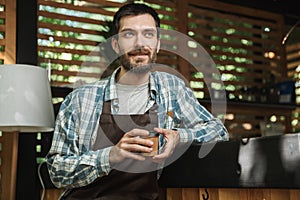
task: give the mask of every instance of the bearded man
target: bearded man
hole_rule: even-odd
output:
[[[212,141],[228,140],[228,132],[220,120],[216,118],[203,107],[194,96],[192,90],[185,85],[184,81],[176,76],[164,72],[152,71],[153,66],[160,48],[160,39],[159,34],[160,20],[155,10],[144,4],[129,3],[120,8],[113,18],[115,34],[111,41],[112,49],[119,55],[120,67],[115,70],[110,77],[92,84],[84,85],[76,89],[65,98],[57,116],[52,144],[51,148],[46,158],[51,180],[57,188],[65,188],[65,192],[61,195],[61,199],[141,200],[139,199],[158,200],[158,175],[160,164],[170,157],[177,146],[184,143],[196,141],[202,143]],[[157,148],[152,137],[159,137]]]

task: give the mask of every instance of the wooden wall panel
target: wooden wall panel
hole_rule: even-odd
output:
[[[167,189],[166,194],[167,198],[166,196],[166,200],[182,200],[182,191],[180,189],[174,188],[169,188],[171,189]]]
[[[0,160],[1,158],[0,167],[0,199],[10,200],[14,200],[16,195],[16,185],[17,167],[18,145],[18,133],[16,132],[8,132],[6,133],[2,133],[0,137],[1,148],[0,151]]]
[[[290,190],[290,200],[298,200],[300,196],[300,190]]]
[[[182,191],[182,200],[198,199],[199,199],[199,189],[197,188],[183,188]]]
[[[0,140],[0,161],[0,199],[14,200],[16,193],[16,183],[17,163],[18,135],[17,131],[12,133],[1,133]],[[1,22],[0,29],[0,33],[1,37],[0,42],[0,64],[12,64],[16,63],[16,0],[0,0],[0,18]]]
[[[5,1],[5,46],[4,63],[7,64],[12,64],[16,63],[16,0],[7,0],[9,1]]]
[[[278,189],[273,189],[243,188],[167,188],[167,200],[186,200],[184,199],[192,200],[196,199],[205,200],[205,199],[210,200],[294,200],[299,199],[300,190]],[[208,191],[208,196],[207,194],[205,191]]]
[[[283,33],[282,24],[283,26],[283,20],[282,16],[276,14],[230,4],[213,1],[209,2],[192,0],[187,3],[190,17],[188,19],[188,33],[197,41],[201,44],[212,57],[223,77],[224,86],[227,91],[228,99],[235,100],[258,102],[262,102],[258,99],[249,99],[245,98],[241,99],[238,95],[244,87],[255,89],[256,87],[256,92],[265,87],[271,80],[270,72],[277,79],[274,81],[280,81],[286,77],[286,70],[283,64],[285,63],[284,52],[281,44],[281,40]],[[234,85],[235,89],[230,91],[226,89],[229,85]],[[209,94],[202,88],[204,92],[204,98],[209,98]],[[269,57],[270,52],[274,53],[274,57]],[[214,86],[206,85],[208,88]]]
[[[300,105],[300,75],[299,71],[300,61],[300,53],[299,55],[300,49],[300,42],[298,42],[298,43],[286,45],[287,63],[288,77],[293,80],[295,81],[296,105]],[[297,107],[294,111],[292,116],[293,120],[293,131],[295,132],[299,132],[300,130],[300,117],[299,112],[300,114],[300,109]]]

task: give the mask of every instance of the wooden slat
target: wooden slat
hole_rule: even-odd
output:
[[[77,6],[67,3],[59,3],[52,1],[42,0],[38,0],[38,4],[40,5],[44,5],[51,6],[58,8],[63,8],[76,11],[88,12],[89,13],[100,14],[104,15],[111,16],[115,13],[113,12],[104,10],[104,9],[93,7],[81,6]]]
[[[182,191],[182,200],[187,200],[196,199],[200,199],[199,194],[199,189],[197,188],[183,188]]]
[[[74,83],[72,83],[65,81],[55,81],[57,80],[53,81],[52,79],[51,84],[52,86],[63,87],[69,88],[73,88],[74,87]]]
[[[190,31],[192,31],[196,33],[198,32],[201,33],[201,37],[198,36],[198,37],[194,37],[197,39],[199,37],[200,38],[210,38],[213,36],[217,36],[221,38],[227,38],[239,40],[244,39],[254,43],[254,42],[263,44],[268,45],[278,46],[280,43],[280,42],[277,37],[277,41],[271,38],[263,38],[247,36],[242,36],[235,34],[228,35],[228,34],[220,32],[216,32],[209,29],[191,28],[190,27]],[[248,46],[248,48],[251,48],[251,46]],[[214,42],[213,40],[212,42]],[[277,36],[278,38],[278,35]],[[228,44],[227,45],[228,47]]]
[[[292,51],[299,51],[300,47],[300,43],[296,43],[296,44],[287,45],[286,48],[287,53],[291,52]]]
[[[53,74],[57,75],[68,76],[85,77],[97,78],[99,79],[101,74],[99,73],[95,73],[79,72],[68,71],[62,70],[63,71],[57,70],[52,70],[51,72],[52,76]]]
[[[219,189],[219,196],[220,200],[226,199],[235,200],[240,200],[240,196],[239,189],[231,188],[228,188],[224,189]]]
[[[288,52],[287,59],[287,61],[295,59],[300,59],[300,50],[296,52]]]
[[[235,53],[227,52],[216,50],[210,51],[212,50],[208,50],[209,55],[210,54],[217,55],[225,55],[232,58],[236,57],[243,58],[254,61],[254,62],[257,61],[268,63],[273,62],[277,62],[277,60],[275,59],[271,59],[263,57],[265,56],[260,55],[256,55],[250,52],[246,54],[240,53]],[[263,52],[257,52],[260,53],[265,53]]]
[[[296,60],[298,61],[290,62],[288,63],[287,68],[290,70],[295,70],[300,64],[300,60]]]
[[[215,9],[229,11],[233,12],[236,14],[240,15],[241,17],[247,14],[250,15],[251,12],[251,15],[260,16],[260,18],[268,20],[272,20],[276,21],[281,19],[283,17],[275,13],[265,11],[247,7],[243,6],[239,6],[234,4],[223,3],[219,1],[211,0],[210,1],[210,3],[207,3],[207,1],[191,0],[189,0],[189,3],[195,5],[204,7],[212,9]]]
[[[2,25],[1,23],[0,27],[0,31],[3,32],[6,30],[6,25]]]
[[[166,191],[167,196],[167,200],[182,200],[182,192],[180,188],[167,188],[167,193]]]
[[[262,20],[261,17],[263,16],[249,14],[249,12],[246,12],[241,15],[240,14],[232,13],[233,9],[230,5],[230,8],[227,6],[230,9],[224,10],[226,9],[220,7],[216,7],[213,11],[208,10],[205,6],[205,9],[190,7],[190,11],[196,14],[199,14],[199,16],[204,16],[209,17],[213,19],[224,19],[229,20],[235,22],[238,29],[243,28],[244,28],[243,23],[248,23],[252,25],[254,30],[260,27],[264,27],[263,26],[271,28],[275,31],[279,28],[278,27],[275,20],[271,18],[270,19]],[[223,12],[217,12],[214,10],[219,10],[220,8],[220,11],[226,11],[225,13]],[[242,23],[237,23],[239,22],[244,22]],[[247,15],[248,14],[247,18],[245,15]],[[259,26],[256,28],[255,27],[255,26]],[[237,25],[240,24],[241,26]],[[272,20],[272,22],[269,21]]]
[[[170,11],[162,9],[156,9],[157,13],[163,15],[167,16],[174,17],[176,21],[176,16],[177,18],[176,13],[177,12],[171,11]],[[161,4],[158,5],[163,6]]]
[[[93,3],[99,5],[110,7],[120,7],[124,4],[120,3],[111,1],[107,1],[91,0],[85,0],[85,2]]]
[[[56,19],[64,20],[68,20],[76,22],[87,23],[92,24],[107,25],[105,21],[93,19],[91,18],[80,17],[67,15],[58,13],[53,13],[45,11],[38,11],[38,16],[42,16],[47,18]]]
[[[289,192],[289,190],[287,189],[272,189],[274,190],[270,191],[271,195],[271,199],[274,200],[290,199]]]
[[[271,67],[269,66],[267,66],[263,64],[259,64],[255,63],[256,64],[239,63],[233,62],[235,61],[227,60],[220,61],[218,60],[214,60],[215,64],[226,65],[230,65],[238,67],[247,68],[254,70],[255,69],[259,70],[260,69],[264,69],[268,68],[271,69]]]
[[[300,196],[300,190],[295,189],[291,189],[289,190],[290,194],[290,200],[298,200]]]
[[[0,59],[3,59],[4,61],[5,57],[5,52],[0,52]]]
[[[38,49],[40,51],[46,51],[58,53],[68,53],[82,55],[88,55],[93,52],[85,50],[79,50],[66,48],[56,47],[43,46],[39,46]],[[99,54],[94,53],[94,56],[99,56]],[[98,51],[97,53],[99,53]]]
[[[251,46],[239,43],[230,43],[230,47],[231,47],[234,49],[240,49],[249,51],[260,52],[266,52],[271,50],[275,52],[277,52],[279,48],[279,45],[277,48],[275,45],[275,47],[271,49],[271,44],[272,46],[271,42],[270,45],[256,46]],[[225,43],[220,41],[212,41],[205,39],[204,40],[202,35],[202,37],[199,36],[198,38],[197,36],[192,39],[194,39],[198,42],[199,42],[200,45],[205,46],[211,46],[212,44],[218,46],[223,46],[225,47],[229,45]],[[210,35],[207,33],[211,33],[212,32],[205,30],[200,30],[203,31],[205,35]]]
[[[157,59],[158,63],[162,64],[165,63],[167,67],[168,66],[169,68],[169,65],[177,65],[177,60],[175,59],[171,59],[167,57],[158,57]]]
[[[5,19],[6,15],[5,12],[1,11],[3,12],[0,12],[0,17],[1,19]]]
[[[178,21],[176,20],[172,21],[168,20],[161,19],[163,20],[159,20],[161,21],[161,24],[163,24],[171,26],[173,26],[176,30],[178,26]]]
[[[206,191],[204,190],[207,190],[209,196],[208,200],[211,199],[216,200],[220,200],[219,197],[219,192],[218,188],[204,188],[206,189],[200,188],[199,191],[202,199],[200,200],[204,199],[203,196],[206,197],[207,197]]]
[[[71,66],[73,65],[89,67],[101,68],[105,69],[107,67],[107,63],[95,62],[87,61],[71,60],[54,59],[50,58],[46,58],[45,60],[49,63],[54,64],[67,65]],[[38,61],[43,62],[43,59],[41,58],[38,59],[40,60]],[[67,70],[64,71],[68,72]]]
[[[38,24],[39,28],[47,28],[51,30],[58,30],[67,32],[71,32],[75,33],[84,34],[97,35],[97,36],[101,35],[101,31],[95,30],[91,30],[83,28],[73,27],[66,26],[64,25],[52,24],[40,22]]]
[[[176,5],[175,1],[168,1],[154,0],[147,0],[147,3],[155,4],[159,4],[158,5],[166,7],[178,9],[176,7]]]
[[[6,7],[5,34],[5,40],[6,44],[10,44],[5,46],[5,51],[4,64],[12,64],[16,63],[16,23],[17,25],[16,18],[16,1],[14,0],[8,0],[10,1],[6,1]]]
[[[96,41],[83,40],[83,39],[70,38],[66,37],[56,36],[41,34],[39,32],[38,37],[39,39],[48,40],[49,40],[50,36],[53,40],[54,41],[59,41],[63,43],[71,43],[85,45],[93,46],[97,47],[96,46],[100,43]]]
[[[16,189],[17,167],[18,145],[18,132],[4,132],[6,133],[2,133],[1,144],[2,148],[1,153],[1,185],[0,198],[2,199],[11,200],[15,200],[16,193]]]

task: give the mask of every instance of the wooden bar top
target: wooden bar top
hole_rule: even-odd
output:
[[[207,156],[199,159],[199,151],[205,145],[196,144],[192,144],[182,156],[174,162],[164,168],[159,181],[161,187],[168,188],[203,188],[208,187],[221,188],[225,187],[236,188],[300,188],[300,134],[284,134],[284,135],[264,137],[251,138],[240,140],[234,140],[223,142],[218,142],[208,154]]]

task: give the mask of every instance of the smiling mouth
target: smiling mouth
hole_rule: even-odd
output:
[[[129,54],[129,56],[134,57],[143,57],[147,56],[148,58],[148,54]]]
[[[150,52],[148,51],[143,50],[139,49],[140,50],[135,50],[128,53],[129,56],[149,56]]]

